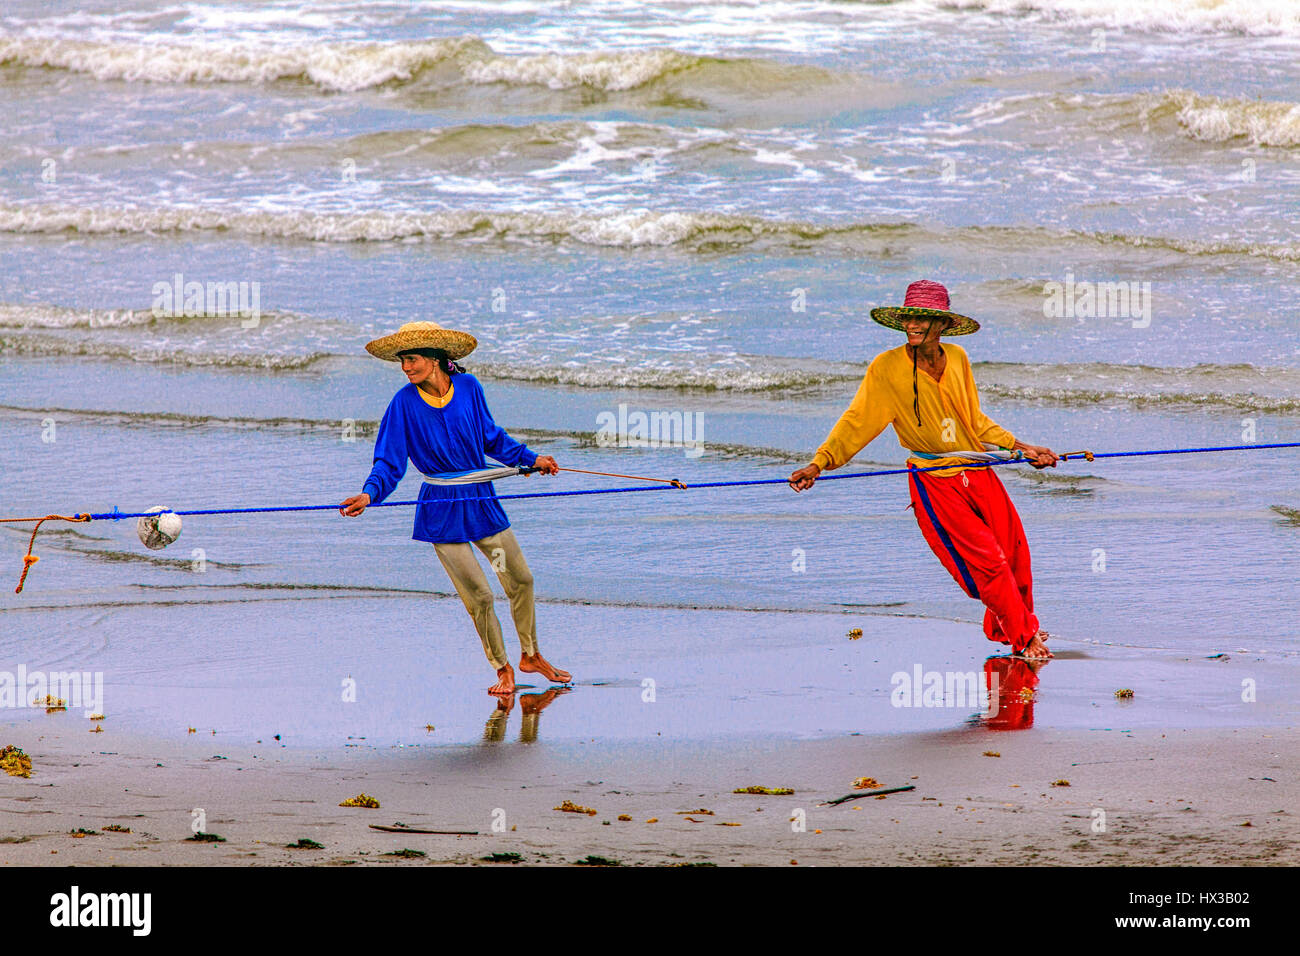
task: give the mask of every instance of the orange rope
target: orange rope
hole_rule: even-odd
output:
[[[665,483],[681,489],[686,489],[688,486],[676,479],[663,479],[602,472],[563,467],[559,467],[558,470],[592,475],[621,478],[625,479]]]
[[[68,516],[52,514],[39,518],[14,518],[0,519],[3,523],[16,522],[35,521],[36,524],[32,531],[24,561],[23,569],[15,593],[22,593],[26,577],[32,565],[39,561],[39,557],[31,553],[36,535],[44,521],[51,520],[65,520],[73,522],[88,522],[92,520],[88,514],[80,513],[74,516]]]

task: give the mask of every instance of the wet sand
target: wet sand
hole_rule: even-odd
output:
[[[997,657],[974,625],[882,616],[551,606],[540,609],[556,634],[577,634],[579,625],[613,636],[578,646],[557,636],[543,646],[580,681],[567,692],[524,691],[509,712],[497,712],[475,646],[448,641],[423,655],[374,639],[366,659],[331,660],[328,639],[298,660],[308,677],[285,683],[271,637],[251,681],[249,667],[187,669],[135,646],[129,674],[102,633],[98,661],[106,672],[104,733],[91,734],[83,712],[8,711],[0,742],[19,745],[34,761],[32,778],[0,777],[0,858],[6,864],[218,864],[245,865],[474,863],[493,853],[516,853],[527,864],[575,863],[591,855],[626,864],[1102,864],[1147,865],[1296,864],[1300,859],[1296,779],[1295,661],[1231,648],[1218,657],[1053,638],[1059,658],[1038,671]],[[981,690],[997,675],[995,701],[954,700],[951,688],[930,699],[899,687],[916,669],[976,676]],[[863,777],[916,790],[824,807]],[[377,686],[362,680],[356,704],[339,704],[335,669],[362,673],[382,660]],[[398,822],[425,829],[477,831],[475,836],[396,834],[369,829]],[[224,843],[188,843],[196,808]],[[342,808],[338,803],[363,792],[380,800],[381,809]],[[734,794],[750,785],[792,788],[789,796]],[[335,600],[333,633],[346,633],[348,601]],[[591,815],[554,810],[566,800],[598,811]],[[406,847],[427,854],[410,860],[383,855]],[[1241,700],[1244,681],[1257,688],[1256,702]],[[452,673],[436,674],[442,656],[457,663]],[[285,849],[305,837],[323,849]],[[312,696],[318,683],[329,688],[328,704]],[[1120,686],[1135,690],[1131,701],[1114,698]],[[437,614],[464,611],[444,600]],[[131,833],[104,832],[114,822]]]
[[[219,749],[265,741],[320,751],[477,743],[496,705],[485,691],[495,680],[458,598],[374,588],[370,593],[335,588],[149,588],[129,603],[86,603],[70,595],[5,615],[9,633],[0,640],[0,670],[102,672],[104,730],[166,740],[185,739],[189,727]],[[949,731],[988,709],[977,695],[987,684],[988,657],[1009,650],[986,639],[974,623],[901,616],[867,608],[823,613],[619,606],[540,601],[537,614],[541,650],[576,679],[571,691],[553,700],[537,724],[544,740],[695,741],[736,737],[813,739],[853,733],[882,734]],[[1006,705],[999,726],[1031,720],[1037,728],[1115,730],[1294,726],[1300,722],[1300,656],[1149,631],[1146,648],[1119,644],[1066,623],[1052,640],[1059,657],[1032,680],[1024,667],[997,666]],[[85,732],[87,708],[72,706],[65,715],[5,707],[0,716],[27,740],[51,731]],[[962,678],[939,699],[924,699],[924,682],[934,676]],[[897,707],[895,674],[914,680],[919,667],[922,680]],[[507,605],[497,600],[508,652],[518,653]],[[1243,680],[1257,685],[1254,701],[1242,701]],[[1135,690],[1132,700],[1114,699],[1121,687]],[[520,674],[519,681],[544,686],[543,680]],[[40,641],[29,639],[29,627],[39,627]],[[1032,691],[1032,707],[1015,696]]]
[[[29,744],[37,775],[3,783],[4,865],[336,865],[477,864],[492,854],[516,854],[527,864],[572,864],[593,856],[627,865],[1031,864],[1106,865],[1300,864],[1299,788],[1289,770],[1299,755],[1295,737],[1240,729],[1226,732],[1027,731],[998,737],[962,732],[807,741],[738,740],[702,743],[515,742],[390,753],[351,752],[322,755],[257,748],[206,748],[139,739],[115,741],[109,754],[65,736],[45,736]],[[913,791],[825,807],[820,802],[850,793],[852,780],[866,774],[888,787],[913,784]],[[206,831],[226,838],[224,844],[187,843],[195,807],[206,812]],[[422,829],[478,831],[474,836],[393,834],[369,828],[399,822]],[[380,809],[341,808],[336,804],[363,791],[381,801]],[[734,789],[754,785],[792,788],[791,796],[735,795]],[[597,811],[595,815],[557,811],[565,800]],[[323,849],[286,849],[303,838],[322,844]],[[410,859],[384,855],[408,848],[427,855]],[[96,829],[98,836],[73,837],[76,828]],[[103,832],[114,822],[131,833]]]

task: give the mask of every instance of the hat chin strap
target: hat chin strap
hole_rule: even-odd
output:
[[[922,421],[919,406],[918,368],[919,348],[915,346],[910,346],[913,359],[913,377],[914,411],[917,421],[917,426],[922,428]],[[930,318],[922,345],[928,338],[929,332],[934,328],[935,318]],[[940,335],[954,324],[954,319],[944,319],[945,325],[944,329],[940,331]],[[939,344],[937,337],[934,343]]]
[[[916,415],[918,428],[922,426],[922,422],[919,407],[918,365],[919,349],[915,347],[912,348],[913,358],[913,382],[914,404],[914,411]]]

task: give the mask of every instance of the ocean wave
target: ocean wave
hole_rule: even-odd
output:
[[[1300,413],[1300,369],[1261,368],[1244,364],[1161,367],[1105,363],[1049,364],[974,362],[973,366],[982,396],[1020,402],[1082,408],[1103,404],[1158,408],[1204,407],[1289,415]],[[541,368],[488,362],[476,363],[473,370],[489,379],[599,389],[635,389],[751,393],[839,390],[847,396],[863,374],[863,366],[847,363],[781,358],[749,359],[744,363],[717,363],[702,355],[696,365],[685,359],[667,367],[588,363]]]
[[[116,343],[33,334],[0,334],[0,355],[43,357],[75,357],[111,361],[125,361],[175,365],[186,367],[210,367],[273,371],[294,371],[308,368],[330,357],[329,353],[289,354],[260,351],[197,351],[169,343],[145,344]]]
[[[263,84],[286,80],[306,81],[329,91],[353,91],[394,82],[409,81],[421,71],[452,59],[463,52],[491,50],[479,39],[471,37],[379,44],[320,44],[280,45],[108,42],[13,35],[0,36],[0,64],[65,70],[93,75],[98,80],[146,81],[160,83],[207,83],[222,82]]]
[[[417,41],[361,42],[325,42],[288,44],[252,43],[107,42],[0,33],[0,65],[66,70],[90,75],[99,80],[143,81],[157,83],[238,83],[262,85],[288,81],[306,82],[328,92],[352,92],[386,86],[401,86],[425,79],[436,85],[500,85],[561,90],[587,88],[611,93],[633,90],[688,73],[702,83],[738,89],[797,89],[832,80],[838,75],[816,66],[802,66],[755,59],[706,57],[667,49],[622,50],[501,56],[479,37],[461,36]]]
[[[1079,93],[1017,94],[983,104],[965,114],[975,127],[990,126],[1005,131],[1018,125],[1023,132],[1011,135],[1042,139],[1057,137],[1062,130],[1069,129],[1071,142],[1077,139],[1082,125],[1110,136],[1131,131],[1175,135],[1200,142],[1229,143],[1241,140],[1255,146],[1288,148],[1300,145],[1300,103],[1205,95],[1184,89],[1172,89],[1159,92],[1114,94]]]
[[[159,428],[214,428],[257,431],[280,430],[295,432],[321,432],[337,433],[343,423],[341,419],[318,419],[280,416],[266,417],[233,416],[155,411],[135,411],[46,407],[36,408],[3,404],[0,407],[0,417],[22,418],[56,416],[64,420],[72,420],[101,426]],[[358,435],[376,435],[379,419],[353,422]]]
[[[50,329],[89,328],[121,328],[152,324],[157,321],[150,310],[128,309],[82,309],[36,304],[0,304],[0,329],[26,329],[31,328]]]
[[[1300,36],[1300,6],[1292,0],[933,0],[935,6],[949,10],[986,12],[994,15],[1031,16],[1044,20],[1156,33],[1224,33],[1257,36]]]
[[[37,408],[0,404],[0,418],[41,419],[53,416],[64,422],[70,421],[102,427],[227,429],[263,432],[272,431],[337,434],[343,423],[342,419],[321,419],[279,416],[273,417],[231,416],[155,411],[134,411],[44,407]],[[809,450],[792,450],[736,443],[709,441],[707,447],[711,459],[735,458],[787,463],[807,463]],[[599,448],[612,454],[619,451],[597,443],[597,428],[590,431],[539,428],[524,426],[510,429],[511,435],[525,444],[562,443],[575,448]],[[356,438],[373,438],[378,434],[379,419],[351,421]],[[859,460],[855,464],[865,467],[887,467],[887,463]],[[52,533],[81,535],[73,529],[55,529]]]
[[[214,315],[155,315],[151,309],[113,309],[77,308],[40,304],[0,303],[0,329],[25,330],[116,329],[122,330],[146,326],[187,325],[211,325],[223,322],[234,324],[245,320],[237,313]],[[289,322],[329,325],[337,324],[328,320],[310,319],[296,314],[273,310],[258,310],[258,325],[262,328],[278,323]]]
[[[601,215],[589,213],[455,210],[422,213],[379,210],[370,212],[344,213],[299,211],[241,212],[210,208],[160,207],[87,207],[0,204],[0,232],[106,234],[214,233],[323,242],[390,241],[413,239],[446,240],[572,240],[592,246],[621,247],[696,245],[747,245],[766,238],[792,243],[809,243],[838,236],[922,234],[924,230],[907,224],[853,224],[842,226],[768,220],[758,217],[707,213],[632,211]]]
[[[1201,365],[1190,367],[1158,367],[1104,363],[1054,364],[974,362],[977,380],[984,399],[1084,409],[1101,405],[1159,409],[1205,408],[1291,416],[1300,415],[1300,370],[1239,365]],[[849,395],[864,371],[858,363],[772,356],[691,354],[680,355],[674,362],[598,360],[549,361],[542,363],[485,360],[471,362],[470,370],[486,380],[593,390],[701,393],[772,396],[803,392],[814,396]],[[158,342],[141,343],[73,339],[22,332],[0,335],[0,354],[150,363],[274,373],[321,369],[322,365],[360,361],[359,357],[331,350],[299,354],[271,351],[207,351]]]
[[[1300,399],[1283,397],[1268,397],[1245,393],[1206,392],[1198,393],[1146,393],[1101,389],[1052,388],[1045,389],[1028,386],[996,386],[981,386],[981,393],[986,396],[1037,404],[1050,403],[1071,407],[1085,407],[1111,405],[1124,405],[1141,408],[1209,407],[1269,414],[1294,415],[1300,412]]]
[[[1300,369],[1262,368],[1245,364],[1204,364],[1188,367],[1161,367],[1099,363],[1033,366],[1024,363],[973,363],[982,396],[1035,403],[1047,402],[1068,407],[1090,407],[1100,405],[1121,405],[1140,408],[1217,408],[1265,414],[1295,415],[1300,412]]]
[[[114,177],[122,167],[171,167],[180,161],[188,168],[240,178],[259,176],[280,183],[286,175],[301,178],[328,176],[332,186],[345,163],[352,163],[365,180],[396,177],[400,170],[419,177],[422,184],[432,170],[452,170],[480,184],[495,177],[499,188],[511,195],[530,194],[518,184],[498,181],[526,173],[537,177],[595,170],[602,164],[626,169],[638,163],[637,175],[653,174],[670,163],[676,173],[684,161],[733,162],[755,156],[771,142],[759,134],[742,137],[710,127],[685,127],[621,121],[556,120],[516,124],[470,124],[433,128],[386,130],[336,138],[294,138],[271,142],[212,139],[185,143],[178,152],[176,144],[151,142],[67,147],[62,157],[80,173]],[[48,153],[46,145],[23,140],[0,144],[0,164],[39,161]]]
[[[1200,141],[1219,143],[1244,139],[1257,146],[1276,147],[1300,147],[1300,103],[1205,96],[1185,90],[1175,90],[1154,97],[1156,102],[1150,113],[1157,115],[1165,111],[1174,112],[1181,128],[1187,136]]]
[[[813,223],[730,214],[639,210],[601,214],[560,211],[492,211],[454,210],[430,212],[378,211],[345,213],[301,211],[249,212],[193,207],[100,207],[33,204],[0,204],[0,232],[23,234],[141,235],[201,233],[322,242],[379,242],[412,240],[484,242],[488,241],[573,242],[608,248],[679,247],[706,252],[765,245],[796,249],[829,248],[864,254],[894,254],[900,244],[965,244],[970,251],[1040,251],[1049,246],[1076,243],[1150,249],[1187,255],[1246,257],[1291,262],[1300,261],[1300,244],[1205,240],[1011,226],[925,227],[909,223]]]
[[[489,362],[475,363],[474,371],[492,379],[508,381],[608,389],[675,389],[708,391],[761,392],[794,389],[810,389],[860,380],[862,373],[847,366],[823,367],[781,359],[719,365],[706,361],[694,366],[680,359],[662,366],[581,364],[536,366]]]
[[[403,159],[424,164],[431,160],[461,161],[478,164],[497,156],[534,157],[556,161],[571,156],[574,148],[586,143],[598,144],[609,150],[671,148],[701,137],[695,130],[630,122],[559,120],[519,124],[469,124],[430,129],[385,131],[358,135],[341,142],[327,144],[330,152],[361,161]],[[277,144],[276,152],[294,148],[298,144]]]

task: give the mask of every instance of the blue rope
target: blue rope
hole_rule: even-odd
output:
[[[1300,442],[1166,449],[1128,452],[1094,453],[1093,459],[1290,448],[1300,448]],[[498,500],[505,500],[626,493],[675,491],[682,490],[668,484],[630,487],[497,495]],[[925,472],[949,469],[955,467],[990,467],[1007,464],[1028,463],[1025,458],[985,462],[974,462],[960,466],[942,465],[914,469],[905,468],[820,476],[817,481],[823,481],[908,474],[912,472]],[[170,512],[182,516],[333,510],[339,510],[339,504],[175,511]],[[687,490],[711,488],[788,484],[787,478],[691,483]],[[156,516],[158,512],[136,513],[120,513],[115,506],[113,512],[89,514],[92,520],[111,519],[115,520]],[[372,503],[368,508],[395,507],[445,503],[446,499]]]

